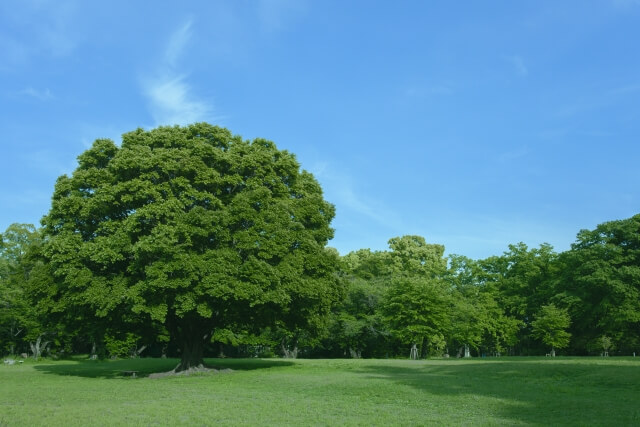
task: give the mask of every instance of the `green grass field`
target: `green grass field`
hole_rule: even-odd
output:
[[[0,366],[0,425],[211,425],[216,424],[251,425],[640,425],[640,358],[502,358],[496,359],[411,361],[405,360],[336,360],[212,359],[207,361],[212,365],[234,369],[228,373],[149,379],[146,374],[171,370],[178,361],[169,359],[141,359],[98,362],[94,361],[28,362],[22,365]],[[122,370],[140,370],[139,378],[123,377]]]

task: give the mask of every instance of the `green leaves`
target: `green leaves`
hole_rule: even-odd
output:
[[[389,240],[389,245],[392,250],[390,254],[392,267],[395,274],[416,275],[425,275],[431,277],[435,277],[443,274],[446,268],[446,261],[443,257],[444,250],[444,246],[435,244],[427,244],[424,238],[420,236],[407,235],[399,238],[393,238]]]
[[[30,224],[11,224],[0,236],[0,351],[13,352],[20,343],[37,336],[41,333],[41,326],[36,309],[29,299],[28,294],[28,284],[33,275],[34,271],[38,271],[41,266],[35,254],[40,250],[42,243],[42,237],[40,231]]]
[[[323,199],[321,188],[310,173],[301,171],[295,157],[266,140],[244,141],[227,130],[200,123],[186,127],[163,127],[149,131],[139,129],[124,135],[121,148],[107,140],[97,140],[92,147],[79,157],[79,168],[69,177],[61,177],[57,182],[51,210],[44,221],[47,238],[45,253],[54,273],[56,300],[78,306],[97,317],[137,319],[138,324],[161,322],[174,334],[188,330],[197,333],[219,327],[249,323],[253,326],[272,323],[275,318],[285,319],[294,327],[300,327],[312,313],[326,313],[339,293],[337,280],[334,275],[337,258],[326,253],[324,246],[334,233],[329,225],[335,209]]]
[[[564,253],[561,258],[564,267],[560,287],[563,299],[569,304],[569,309],[573,319],[572,332],[583,339],[585,347],[599,336],[605,334],[611,336],[617,343],[619,348],[634,348],[640,340],[640,333],[638,327],[640,323],[640,214],[627,219],[608,222],[599,225],[593,230],[583,230],[578,233],[577,240],[570,250]]]
[[[449,296],[444,283],[436,279],[416,277],[400,277],[392,280],[391,284],[387,292],[382,309],[383,314],[391,329],[404,343],[420,343],[425,337],[436,334],[444,334],[447,330],[449,315]]]
[[[567,309],[557,308],[554,304],[543,306],[532,323],[532,330],[533,336],[541,340],[546,344],[553,348],[566,348],[569,344],[571,334],[566,331],[571,322]]]

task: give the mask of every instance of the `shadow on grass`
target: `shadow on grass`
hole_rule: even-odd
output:
[[[426,363],[403,363],[397,366],[390,364],[371,364],[362,366],[360,373],[379,380],[385,380],[412,387],[427,399],[442,397],[454,399],[460,398],[461,411],[481,400],[485,402],[477,405],[489,405],[490,412],[508,424],[583,425],[640,425],[640,408],[637,404],[637,398],[640,394],[640,364],[620,364],[576,361],[566,360],[551,361],[547,359],[535,360],[507,360],[494,361]]]
[[[117,379],[128,378],[132,371],[136,372],[136,377],[146,377],[151,374],[171,371],[178,365],[179,359],[140,358],[140,359],[105,360],[100,361],[92,360],[77,360],[57,362],[50,364],[35,365],[34,369],[44,373],[64,376],[68,375],[91,378],[100,378]],[[263,369],[288,366],[294,363],[281,360],[259,359],[205,359],[206,366],[218,369],[229,369],[242,371],[247,370]]]

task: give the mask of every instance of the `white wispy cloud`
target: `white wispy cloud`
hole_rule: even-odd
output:
[[[183,53],[192,35],[191,26],[192,28],[192,20],[188,20],[179,28],[174,32],[170,38],[164,53],[164,58],[166,65],[172,67],[176,66],[180,57]]]
[[[172,125],[176,124],[183,125],[205,120],[211,116],[212,110],[209,104],[196,98],[192,93],[192,91],[184,76],[167,76],[167,77],[149,81],[146,90],[146,94],[149,99],[151,113],[157,125]]]
[[[19,92],[22,94],[37,99],[41,101],[45,101],[54,98],[52,92],[47,88],[40,90],[35,89],[30,86]]]
[[[511,63],[511,64],[519,75],[523,76],[527,76],[529,72],[524,60],[520,55],[513,55],[509,56],[504,56],[505,60],[506,60]]]
[[[378,202],[370,199],[357,190],[352,178],[348,174],[331,167],[326,163],[319,162],[314,165],[311,170],[315,177],[320,181],[325,192],[328,200],[335,204],[339,214],[341,209],[347,209],[379,224],[395,230],[400,230],[403,228],[400,216],[392,210]]]
[[[212,120],[213,108],[210,103],[200,99],[194,94],[185,72],[181,72],[181,60],[193,35],[192,27],[194,23],[189,19],[175,30],[170,36],[162,56],[162,60],[155,75],[144,76],[142,83],[144,94],[148,98],[150,112],[156,125],[184,125],[199,121]]]

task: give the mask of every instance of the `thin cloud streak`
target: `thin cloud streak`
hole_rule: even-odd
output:
[[[384,206],[361,197],[355,189],[351,178],[347,175],[329,168],[326,163],[318,163],[312,168],[312,172],[317,179],[321,182],[326,194],[328,200],[335,203],[339,216],[341,208],[349,209],[379,224],[395,230],[402,230],[403,226],[397,214]]]
[[[178,72],[180,59],[183,55],[192,36],[192,20],[188,20],[172,33],[163,54],[163,60],[159,67],[160,71],[159,76],[146,76],[142,81],[143,91],[149,102],[149,109],[156,125],[186,125],[191,123],[213,119],[212,115],[213,109],[210,104],[194,96],[186,74]]]
[[[191,93],[191,88],[185,80],[185,76],[168,76],[168,77],[149,82],[148,86],[146,90],[146,94],[150,101],[151,113],[157,125],[184,125],[204,120],[209,117],[212,110],[210,106],[204,102],[195,99]]]
[[[54,98],[52,92],[47,88],[43,90],[37,90],[32,87],[28,87],[23,90],[20,93],[39,100],[44,101]]]
[[[191,26],[192,28],[192,20],[188,20],[184,25],[174,32],[170,39],[164,55],[165,63],[170,67],[175,67],[185,48],[192,36]]]

